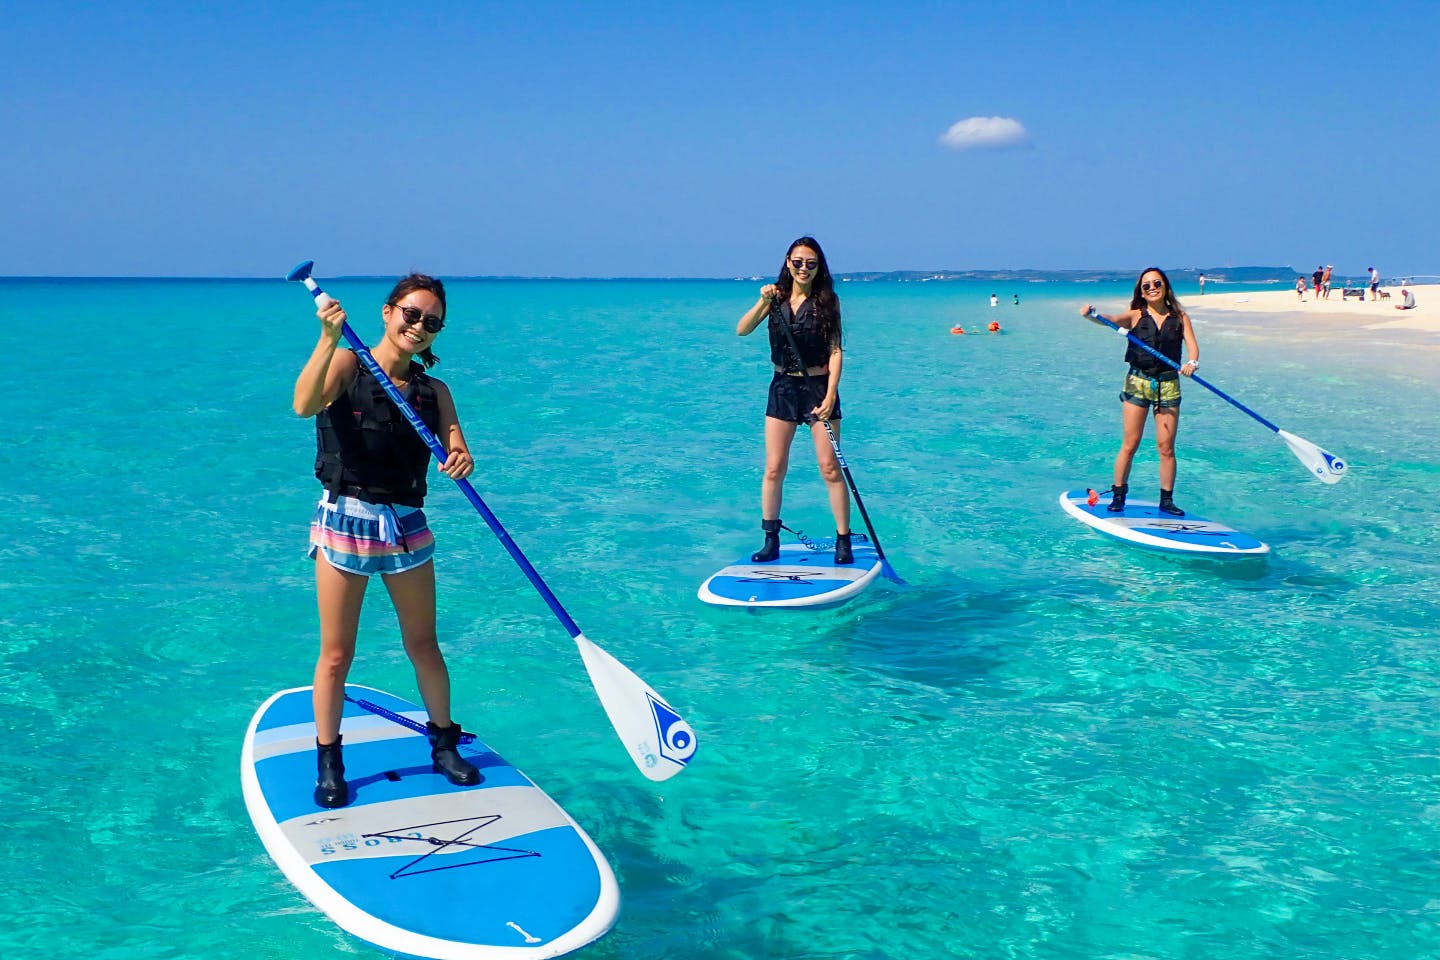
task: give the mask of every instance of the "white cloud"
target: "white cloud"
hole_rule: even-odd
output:
[[[974,116],[955,122],[940,138],[940,144],[955,150],[994,148],[1016,145],[1027,141],[1029,134],[1020,122],[1012,118]]]

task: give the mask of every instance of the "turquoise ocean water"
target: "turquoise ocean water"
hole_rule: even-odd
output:
[[[1396,958],[1440,955],[1440,661],[1435,630],[1440,473],[1435,345],[1368,335],[1340,345],[1258,330],[1197,310],[1206,378],[1285,428],[1350,459],[1352,474],[1335,488],[1312,481],[1275,435],[1196,385],[1186,386],[1177,502],[1271,542],[1271,558],[1230,565],[1165,558],[1103,540],[1063,515],[1055,501],[1064,488],[1107,485],[1118,436],[1122,344],[1074,314],[1086,299],[1117,310],[1129,291],[1116,285],[842,284],[847,334],[843,442],[855,479],[905,588],[880,585],[838,611],[758,616],[706,608],[694,596],[703,577],[756,546],[766,343],[732,334],[759,283],[707,281],[454,281],[439,353],[480,465],[473,482],[587,634],[664,694],[698,730],[702,746],[689,771],[660,786],[642,779],[613,736],[570,640],[464,499],[440,477],[427,506],[439,543],[440,615],[459,717],[560,801],[606,852],[622,884],[623,914],[611,935],[581,954],[593,958]],[[291,388],[318,330],[303,289],[277,281],[10,281],[0,281],[5,329],[26,335],[29,376],[10,381],[0,477],[11,533],[0,546],[1,955],[42,958],[273,958],[377,955],[318,915],[283,879],[252,832],[239,791],[238,752],[251,713],[274,690],[309,683],[317,634],[305,533],[315,496],[312,425],[290,413]],[[415,687],[379,586],[368,600],[353,680],[412,697]],[[807,442],[795,447],[784,519],[814,536],[833,532]],[[326,283],[373,341],[385,283],[342,279]],[[993,288],[1003,335],[951,336],[950,325],[983,326]],[[1131,483],[1152,498],[1156,459],[1148,435]]]

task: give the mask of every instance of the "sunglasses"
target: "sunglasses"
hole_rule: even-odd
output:
[[[1141,283],[1141,290],[1147,292],[1153,289],[1156,290],[1164,290],[1164,281],[1146,281]]]
[[[390,305],[401,312],[407,325],[422,324],[425,331],[432,334],[438,333],[444,326],[444,320],[439,316],[432,314],[426,314],[414,306]]]
[[[808,259],[794,258],[789,261],[791,266],[796,270],[805,269],[815,270],[818,267],[819,261],[815,259]]]

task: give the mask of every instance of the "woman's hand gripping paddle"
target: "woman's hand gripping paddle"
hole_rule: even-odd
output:
[[[1327,484],[1334,484],[1344,477],[1348,469],[1346,461],[1305,439],[1285,431],[1199,376],[1192,373],[1191,379],[1199,383],[1277,434],[1287,445],[1296,457],[1314,477]],[[1126,336],[1128,340],[1178,371],[1182,365],[1169,358],[1112,321],[1090,308],[1089,318]]]
[[[630,670],[586,637],[468,480],[458,478],[457,484],[578,646],[593,687],[609,719],[636,766],[651,781],[664,781],[679,772],[691,760],[698,746],[694,732],[677,711]],[[341,335],[442,465],[448,453],[397,389],[347,322],[342,327]],[[292,269],[285,279],[305,284],[320,307],[333,301],[310,276],[314,261],[305,261]]]
[[[888,579],[897,584],[905,584],[887,560],[869,517],[840,446],[838,439],[829,421],[822,420],[838,464],[850,490],[881,564],[881,572]],[[800,353],[793,331],[781,313],[776,319],[784,331],[790,348],[794,354],[802,372],[806,391],[819,403],[823,398],[813,385]],[[772,315],[780,309],[773,299],[770,308]]]

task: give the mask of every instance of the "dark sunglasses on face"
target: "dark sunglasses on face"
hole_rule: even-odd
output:
[[[422,324],[425,331],[432,334],[437,333],[444,327],[444,320],[439,316],[432,314],[426,314],[412,306],[390,305],[401,312],[407,325]]]
[[[1158,290],[1164,290],[1164,282],[1158,280],[1156,281],[1146,281],[1141,283],[1141,290],[1147,292],[1153,289]]]
[[[819,264],[818,260],[814,259],[808,259],[794,258],[790,260],[790,264],[795,270],[806,269],[815,270]]]

